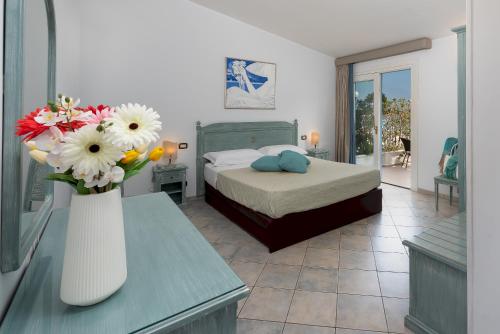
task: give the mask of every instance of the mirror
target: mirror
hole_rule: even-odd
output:
[[[38,163],[30,158],[29,150],[22,142],[22,138],[15,136],[16,121],[55,98],[55,24],[52,0],[6,0],[5,7],[4,87],[2,161],[1,246],[2,272],[17,270],[40,235],[51,212],[53,200],[53,184],[45,179],[51,168]]]

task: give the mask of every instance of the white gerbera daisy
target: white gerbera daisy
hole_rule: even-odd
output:
[[[113,124],[106,129],[106,135],[113,144],[126,148],[138,147],[149,144],[155,141],[159,138],[158,132],[161,128],[160,116],[156,111],[143,105],[129,103],[128,105],[123,105],[116,107],[115,112],[112,117],[105,120]]]
[[[88,181],[88,178],[99,174],[100,171],[107,171],[119,161],[123,157],[123,153],[120,148],[114,145],[109,141],[104,138],[103,132],[96,131],[97,125],[91,124],[83,127],[73,132],[68,132],[61,150],[60,159],[63,165],[68,166],[72,166],[75,175],[85,176]]]

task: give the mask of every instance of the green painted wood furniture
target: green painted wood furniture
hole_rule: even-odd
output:
[[[307,154],[308,156],[316,158],[325,160],[329,160],[329,151],[325,149],[321,149],[317,148],[319,149],[309,149],[307,150]]]
[[[184,204],[186,201],[186,176],[187,166],[179,163],[180,164],[160,165],[155,165],[153,168],[153,175],[154,191],[157,192],[163,191],[169,195],[176,204]]]
[[[458,176],[460,192],[459,201],[459,209],[461,212],[466,210],[466,198],[467,194],[466,183],[466,105],[466,26],[461,26],[452,30],[457,34],[457,79],[458,85],[457,89],[458,105],[458,153],[459,157],[458,161]]]
[[[32,21],[24,18],[28,10],[31,14],[46,15],[46,27],[37,27],[37,32],[47,30],[47,56],[46,73],[43,69],[40,74],[47,77],[46,94],[42,92],[43,99],[55,100],[56,42],[56,27],[54,7],[52,0],[45,0],[41,3],[32,1],[18,0],[5,0],[4,42],[3,111],[2,150],[1,231],[0,249],[1,261],[1,272],[8,272],[18,269],[37,241],[51,213],[53,201],[53,182],[48,183],[45,188],[45,197],[36,214],[32,212],[23,212],[23,190],[32,188],[29,185],[23,189],[23,145],[16,135],[16,123],[25,113],[24,103],[26,96],[32,98],[25,89],[26,83],[33,82],[33,78],[25,75],[25,61],[28,56],[32,63],[44,64],[39,61],[44,58],[41,47],[34,52],[28,52],[24,39],[33,29],[27,32],[26,25]],[[45,9],[46,13],[41,13],[32,7],[36,5]],[[49,168],[45,166],[41,169],[47,174]],[[47,100],[39,102],[44,104]],[[34,182],[33,178],[28,182]]]
[[[59,299],[59,295],[68,213],[67,209],[54,210],[46,229],[32,260],[22,280],[0,329],[0,334],[47,333],[97,334],[104,333],[235,334],[237,301],[248,295],[248,289],[167,195],[162,193],[123,198],[128,274],[127,281],[119,291],[108,299],[96,305],[87,307],[76,307],[63,304]]]
[[[197,136],[196,173],[196,193],[198,197],[205,193],[204,165],[207,161],[202,157],[205,153],[209,152],[238,149],[257,149],[264,146],[273,145],[286,144],[297,145],[298,141],[298,121],[295,119],[293,123],[283,122],[258,122],[216,123],[202,126],[200,121],[196,122]]]
[[[467,334],[467,260],[466,237],[466,213],[462,213],[451,218],[444,219],[420,234],[403,241],[403,244],[409,248],[410,264],[410,302],[409,313],[405,318],[405,325],[417,334]]]
[[[453,200],[453,191],[454,187],[458,189],[459,189],[459,181],[456,179],[452,179],[448,178],[443,175],[442,175],[434,177],[435,191],[434,190],[435,199],[435,206],[436,210],[438,210],[439,198],[439,185],[441,184],[449,186],[449,203],[451,207]]]

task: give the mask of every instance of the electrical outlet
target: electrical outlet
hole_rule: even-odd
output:
[[[185,149],[189,148],[188,147],[188,143],[179,143],[178,148],[182,150]]]

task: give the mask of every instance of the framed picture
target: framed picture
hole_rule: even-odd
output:
[[[226,61],[225,107],[227,109],[275,109],[276,68],[276,64],[228,57]]]

